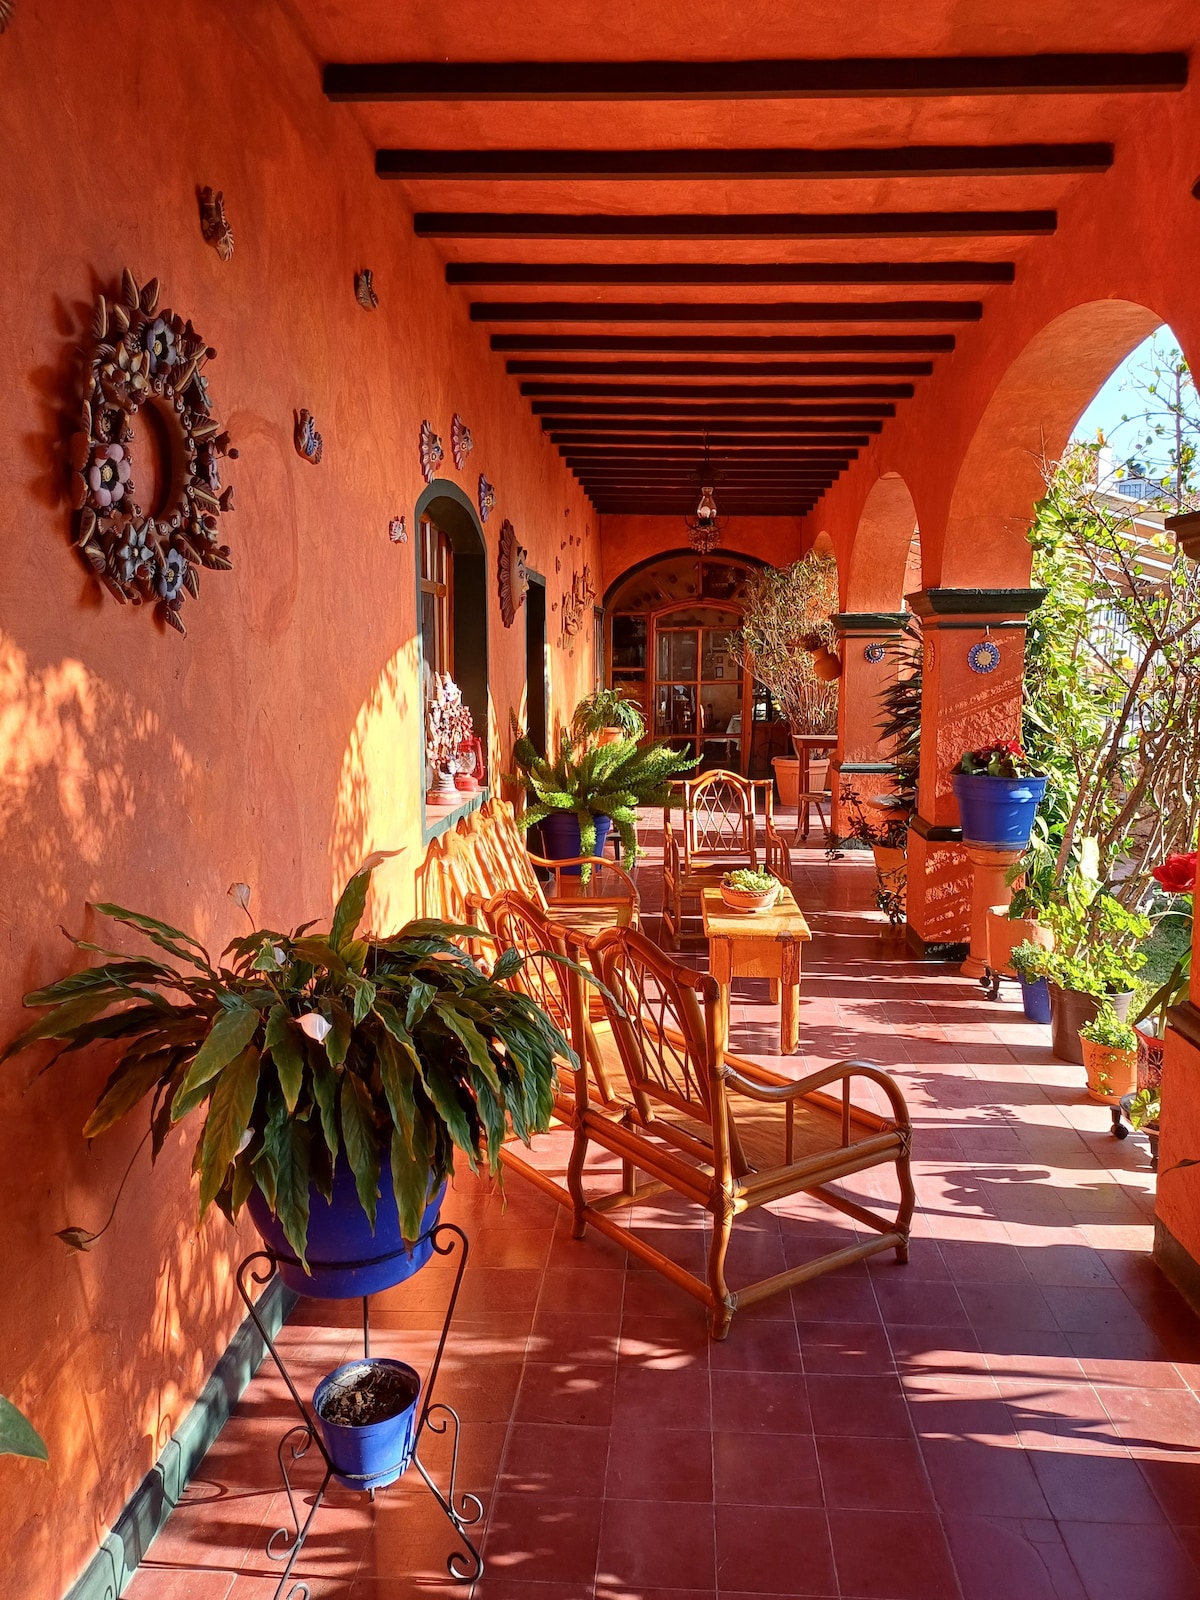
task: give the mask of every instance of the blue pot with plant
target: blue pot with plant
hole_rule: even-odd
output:
[[[416,1370],[399,1360],[369,1357],[347,1362],[326,1376],[314,1391],[313,1407],[334,1474],[342,1485],[355,1490],[373,1490],[393,1482],[405,1472],[415,1450],[420,1380]]]
[[[952,776],[952,785],[959,807],[964,842],[975,847],[1021,851],[1028,846],[1036,813],[1047,787],[1047,778],[1030,773],[1027,759],[1019,741],[1010,740],[965,753]]]
[[[1010,954],[1010,964],[1020,983],[1024,1013],[1028,1020],[1043,1024],[1051,1023],[1051,1002],[1047,975],[1050,953],[1044,946],[1027,940],[1015,946]]]

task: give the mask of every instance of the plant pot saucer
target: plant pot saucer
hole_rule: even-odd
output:
[[[761,894],[736,889],[723,884],[720,887],[721,898],[728,910],[752,914],[771,909],[777,902],[780,891],[778,884],[774,889]]]

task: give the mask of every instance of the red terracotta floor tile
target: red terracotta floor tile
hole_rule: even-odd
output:
[[[1136,1527],[1120,1524],[1069,1523],[1060,1524],[1063,1538],[1086,1589],[1088,1600],[1193,1600],[1200,1591],[1200,1573],[1169,1527]]]
[[[980,1443],[970,1439],[939,1439],[922,1441],[922,1450],[938,1504],[947,1513],[977,1513],[983,1508],[997,1516],[1047,1518],[1050,1512],[1027,1453],[1019,1448]]]
[[[611,1588],[647,1585],[707,1589],[714,1585],[714,1513],[711,1503],[675,1502],[661,1497],[648,1500],[609,1499],[605,1501],[598,1560],[598,1582]]]
[[[610,1436],[606,1490],[609,1498],[632,1500],[692,1501],[713,1504],[713,1440],[710,1430],[663,1429],[614,1423]]]
[[[560,1498],[581,1496],[599,1499],[603,1497],[609,1449],[609,1429],[602,1427],[563,1427],[552,1424],[516,1424],[509,1429],[498,1487],[503,1490],[540,1494],[544,1497]]]
[[[911,1437],[912,1425],[902,1386],[898,1378],[890,1376],[872,1376],[856,1377],[815,1375],[808,1378],[808,1395],[814,1433],[821,1435],[892,1437]]]
[[[830,1509],[912,1511],[933,1512],[936,1508],[922,1453],[914,1440],[902,1438],[817,1437],[816,1447],[825,1502]]]
[[[801,1433],[784,1435],[716,1432],[712,1437],[715,1500],[718,1504],[771,1505],[818,1508],[824,1503],[816,1443],[810,1435]]]
[[[856,1511],[834,1510],[828,1514],[839,1586],[843,1595],[870,1600],[958,1600],[958,1587],[954,1568],[940,1520],[929,1514],[880,1511],[868,1516]]]
[[[579,1498],[564,1499],[523,1494],[498,1493],[490,1507],[483,1553],[488,1567],[494,1575],[515,1579],[587,1584],[595,1578],[602,1501]]]
[[[812,1431],[806,1379],[798,1374],[714,1372],[711,1379],[714,1429],[724,1432],[759,1432],[775,1434],[808,1433]]]
[[[807,1375],[818,1374],[857,1376],[873,1374],[891,1374],[895,1369],[895,1360],[888,1335],[881,1323],[803,1323],[797,1325],[803,1370]]]
[[[1089,1600],[1055,1523],[983,1515],[971,1516],[952,1515],[945,1519],[945,1527],[965,1600]]]
[[[622,1363],[616,1370],[613,1415],[615,1424],[625,1426],[640,1424],[649,1428],[708,1428],[711,1424],[710,1380],[707,1365],[681,1365],[674,1367],[643,1366]]]
[[[816,1510],[723,1504],[717,1508],[717,1582],[722,1595],[738,1586],[738,1592],[760,1595],[818,1596],[836,1593],[837,1586],[826,1513]]]
[[[1126,1457],[1068,1452],[1054,1453],[1031,1451],[1029,1457],[1052,1516],[1060,1521],[1135,1524],[1160,1524],[1168,1519],[1136,1461]]]
[[[612,1419],[614,1377],[612,1368],[566,1362],[548,1363],[530,1361],[526,1364],[512,1414],[515,1420],[525,1423],[549,1423],[565,1426],[585,1426],[608,1427]]]

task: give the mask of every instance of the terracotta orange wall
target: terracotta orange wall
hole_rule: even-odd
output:
[[[681,518],[627,515],[606,515],[601,518],[602,582],[598,585],[602,594],[630,568],[663,553],[687,548],[687,532]],[[720,549],[731,553],[748,555],[776,565],[786,565],[798,559],[805,547],[801,541],[802,519],[786,517],[730,518]]]
[[[413,548],[389,543],[388,519],[412,511],[420,491],[418,424],[427,416],[447,444],[446,475],[473,497],[481,469],[498,487],[488,549],[507,515],[558,604],[583,558],[597,575],[596,518],[443,279],[433,248],[416,240],[397,192],[373,178],[371,150],[349,110],[326,105],[300,20],[279,6],[99,0],[69,9],[23,2],[0,44],[0,206],[9,246],[0,283],[0,349],[4,354],[0,516],[6,569],[0,601],[0,815],[4,868],[0,981],[0,1037],[16,1031],[21,993],[64,972],[70,953],[58,929],[108,937],[86,904],[110,898],[179,922],[219,949],[238,925],[226,886],[248,880],[257,914],[279,926],[323,913],[358,859],[373,847],[405,848],[382,874],[376,924],[404,915],[420,850]],[[69,1255],[53,1234],[68,1224],[99,1225],[142,1130],[132,1126],[86,1146],[79,1133],[104,1071],[100,1061],[81,1059],[39,1078],[34,1061],[21,1059],[0,1074],[1,1261],[0,1390],[25,1405],[49,1442],[50,1468],[0,1458],[1,1597],[52,1600],[68,1586],[190,1405],[241,1316],[230,1269],[244,1244],[218,1216],[197,1233],[188,1131],[172,1137],[153,1176],[140,1156],[111,1233],[88,1255]],[[214,402],[242,454],[226,475],[236,486],[233,574],[207,574],[184,641],[141,614],[101,600],[69,547],[63,448],[78,409],[66,380],[75,339],[97,293],[124,268],[163,280],[165,302],[193,320],[220,353],[209,369]],[[499,617],[492,560],[488,589],[493,716],[502,728],[524,685],[524,614],[510,633]],[[196,185],[223,188],[237,248],[227,264],[200,238]],[[572,650],[552,650],[554,704],[568,709],[591,676],[590,622]],[[292,411],[306,405],[324,435],[324,463],[311,467],[292,450]],[[460,475],[448,460],[453,411],[471,425],[477,447]],[[382,304],[369,315],[353,299],[353,272],[371,265]]]

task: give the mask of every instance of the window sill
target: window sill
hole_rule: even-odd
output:
[[[490,789],[483,785],[474,795],[465,795],[459,804],[444,807],[430,804],[425,798],[422,802],[423,832],[423,844],[428,845],[432,840],[452,829],[459,819],[468,815],[484,804],[490,797]]]

